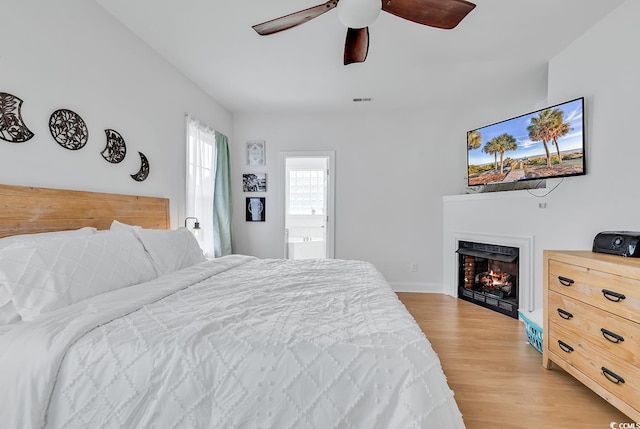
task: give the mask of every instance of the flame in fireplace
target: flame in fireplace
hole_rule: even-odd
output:
[[[492,270],[491,271],[479,274],[479,281],[485,288],[492,289],[498,289],[502,290],[506,287],[511,288],[511,277],[508,273],[496,272]]]

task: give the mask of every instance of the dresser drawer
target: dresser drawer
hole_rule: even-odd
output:
[[[591,343],[572,336],[565,336],[561,334],[559,338],[550,333],[548,348],[552,353],[589,378],[604,389],[639,412],[640,396],[640,373],[636,367],[622,360],[599,352]]]
[[[548,315],[550,332],[554,332],[556,328],[562,329],[574,338],[580,337],[590,342],[599,349],[632,364],[640,366],[640,339],[638,338],[640,325],[627,319],[620,318],[564,295],[550,291],[548,297],[549,311]]]
[[[612,274],[562,262],[551,259],[548,262],[548,276],[547,281],[549,291],[553,291],[579,300],[621,317],[640,323],[640,279],[635,279]]]

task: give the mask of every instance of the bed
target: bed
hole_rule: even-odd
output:
[[[464,428],[463,421],[438,359],[425,336],[379,272],[368,262],[345,260],[283,260],[234,255],[206,261],[188,229],[170,230],[167,199],[8,186],[0,186],[0,251],[0,312],[0,369],[0,417],[3,427],[25,428]],[[11,305],[17,316],[5,314]]]

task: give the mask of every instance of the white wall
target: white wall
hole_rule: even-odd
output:
[[[549,62],[548,87],[548,101],[549,105],[583,96],[585,97],[587,145],[587,175],[565,179],[551,194],[543,198],[537,198],[524,191],[509,192],[503,195],[477,196],[450,199],[444,203],[444,231],[445,237],[454,230],[507,235],[535,236],[534,267],[536,307],[542,306],[542,250],[547,249],[590,249],[595,235],[602,230],[640,230],[640,194],[637,175],[640,147],[636,140],[640,94],[640,58],[635,53],[640,30],[635,23],[635,17],[640,16],[640,3],[629,0],[580,37]],[[452,251],[445,238],[444,257],[449,258]],[[511,117],[528,111],[513,111]],[[537,207],[540,202],[548,204],[544,209]],[[554,179],[549,185],[553,187],[558,181]],[[453,286],[445,283],[445,290]]]
[[[27,142],[18,144],[0,141],[0,183],[167,197],[171,198],[171,216],[174,227],[182,222],[185,183],[184,114],[189,113],[231,137],[232,115],[188,80],[114,19],[94,1],[74,0],[1,0],[3,43],[0,52],[0,92],[8,92],[23,99],[22,117],[35,136]],[[59,108],[71,109],[80,115],[88,125],[89,141],[82,150],[72,151],[62,148],[51,137],[48,127],[49,115]],[[123,135],[127,144],[127,157],[119,164],[110,164],[99,155],[106,143],[105,128],[115,129]],[[136,151],[144,152],[151,165],[148,180],[138,183],[129,176],[138,171],[141,162]]]
[[[374,112],[356,111],[325,114],[239,114],[234,117],[234,135],[236,143],[231,154],[233,184],[241,183],[242,173],[256,171],[267,172],[266,223],[245,222],[244,195],[238,185],[234,187],[234,214],[233,237],[235,252],[275,258],[283,256],[282,222],[283,212],[281,170],[278,153],[282,151],[321,150],[336,150],[335,258],[367,260],[374,263],[396,290],[442,292],[443,236],[442,196],[459,192],[463,186],[466,163],[466,131],[481,124],[485,115],[495,117],[528,108],[546,96],[546,80],[526,83],[512,104],[512,110],[503,104],[493,106],[486,104],[482,110],[469,110],[469,106],[441,107],[416,111],[396,111]],[[267,162],[265,168],[246,167],[245,141],[266,140]],[[500,77],[486,86],[495,96],[503,98],[507,90],[500,87]],[[459,120],[461,116],[475,116],[473,124]],[[411,264],[418,264],[418,272],[411,272]]]

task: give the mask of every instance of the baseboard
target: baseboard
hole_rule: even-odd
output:
[[[391,286],[395,292],[404,292],[427,293],[445,293],[444,286],[441,284],[430,283],[408,282],[390,282]]]

